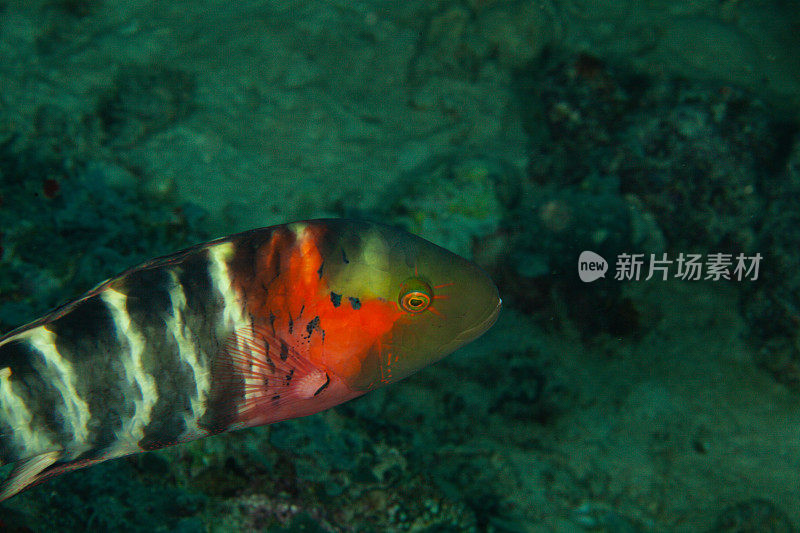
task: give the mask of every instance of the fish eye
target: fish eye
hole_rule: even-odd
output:
[[[402,283],[398,301],[400,306],[404,311],[415,314],[425,311],[430,305],[432,297],[432,289],[425,281],[419,278],[410,278]]]

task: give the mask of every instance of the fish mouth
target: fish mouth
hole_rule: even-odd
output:
[[[457,341],[460,342],[467,342],[476,338],[483,334],[486,331],[496,322],[502,307],[502,300],[498,295],[496,305],[492,308],[473,325],[473,326],[466,329],[458,336]]]
[[[495,307],[484,319],[480,321],[477,327],[483,329],[481,333],[489,329],[496,321],[499,315],[500,311],[502,307],[502,299],[498,297],[497,302]]]

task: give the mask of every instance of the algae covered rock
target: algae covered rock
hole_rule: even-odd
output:
[[[741,502],[726,508],[719,514],[709,533],[793,533],[796,529],[784,511],[767,499],[757,498]]]
[[[387,210],[389,215],[404,228],[465,257],[472,257],[474,242],[497,231],[505,214],[505,203],[513,202],[516,195],[508,192],[514,187],[517,178],[514,169],[498,161],[487,159],[452,157],[430,158],[411,169],[385,192]]]

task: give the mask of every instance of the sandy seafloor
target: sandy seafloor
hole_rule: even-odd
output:
[[[486,336],[412,378],[325,414],[105,464],[53,480],[0,505],[4,527],[18,531],[794,531],[800,524],[800,402],[797,316],[796,193],[800,188],[800,40],[800,17],[794,1],[465,0],[461,1],[15,1],[0,1],[0,323],[8,330],[132,263],[197,241],[249,228],[324,216],[362,216],[405,227],[476,261],[494,275],[507,304],[498,323]],[[763,253],[765,283],[600,280],[608,289],[588,298],[563,264],[576,264],[570,245],[613,242],[610,251]],[[91,198],[110,209],[92,211],[92,230],[103,236],[103,256],[76,273],[74,253],[93,257],[94,234],[70,230]],[[620,134],[608,118],[630,125]]]

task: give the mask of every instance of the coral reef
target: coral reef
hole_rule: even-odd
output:
[[[208,235],[202,228],[203,212],[193,205],[170,203],[132,188],[113,186],[113,181],[121,176],[130,181],[129,173],[112,163],[77,159],[73,153],[55,155],[12,137],[0,147],[0,247],[0,330],[8,330],[34,318],[89,289],[99,281],[143,261],[205,239]]]
[[[746,287],[742,294],[743,313],[748,322],[750,338],[760,364],[774,375],[778,381],[789,384],[796,389],[800,388],[800,287],[800,259],[797,252],[798,230],[800,222],[800,143],[797,141],[781,173],[769,183],[766,205],[757,235],[757,250],[765,257],[758,283]]]
[[[432,158],[419,162],[395,183],[391,184],[385,193],[386,200],[381,210],[371,215],[384,220],[388,218],[403,227],[465,257],[472,257],[474,244],[497,231],[505,212],[504,203],[514,201],[513,187],[507,186],[518,182],[515,170],[502,162],[485,159],[451,156],[439,158]]]
[[[552,51],[517,77],[526,123],[533,139],[530,174],[535,183],[586,188],[597,182],[621,195],[635,195],[647,212],[652,213],[672,249],[692,247],[753,250],[758,214],[770,193],[769,185],[785,164],[798,126],[767,107],[760,99],[735,87],[685,80],[649,78],[607,65],[598,58],[585,54],[564,59]]]
[[[796,529],[786,514],[773,503],[768,500],[759,498],[738,503],[723,510],[708,533],[762,532],[767,533],[793,533]]]
[[[210,18],[205,3],[180,2],[169,8],[142,3],[45,0],[0,4],[0,74],[5,86],[0,99],[0,332],[18,326],[133,264],[208,238],[212,233],[329,214],[362,216],[401,226],[481,263],[500,284],[505,310],[486,338],[403,383],[310,418],[220,436],[83,470],[50,481],[0,505],[0,527],[28,530],[214,531],[792,531],[800,518],[796,482],[797,389],[800,385],[800,261],[797,250],[800,206],[800,145],[798,141],[797,10],[790,5],[737,2],[650,2],[641,11],[624,2],[480,0],[346,3],[260,2],[218,7]],[[622,252],[759,252],[765,257],[757,283],[620,283],[608,278],[586,285],[575,276],[576,258],[585,249],[610,260]]]
[[[173,484],[169,474],[171,466],[156,454],[150,454],[136,459],[116,461],[99,465],[89,470],[53,480],[49,490],[37,489],[0,507],[0,513],[4,514],[7,508],[16,509],[22,516],[16,520],[38,531],[71,531],[88,530],[141,532],[164,531],[181,531],[185,533],[199,533],[205,529],[197,514],[206,504],[206,496]]]
[[[589,286],[576,282],[574,261],[581,250],[591,250],[612,258],[622,251],[652,253],[687,251],[701,252],[754,253],[763,240],[759,235],[765,212],[778,196],[775,184],[787,182],[783,173],[798,127],[752,95],[729,85],[650,78],[612,66],[588,54],[565,57],[551,50],[534,64],[517,73],[517,87],[525,126],[531,137],[530,181],[524,202],[504,223],[513,258],[503,269],[507,277],[522,276],[512,295],[526,308],[531,301],[541,310],[541,301],[547,301],[553,284],[566,300],[566,306],[583,332],[635,333],[640,326],[635,307],[621,295],[619,284],[599,283]],[[608,310],[598,322],[596,308]],[[551,308],[543,313],[548,318],[558,313]],[[579,313],[591,305],[591,312]]]

